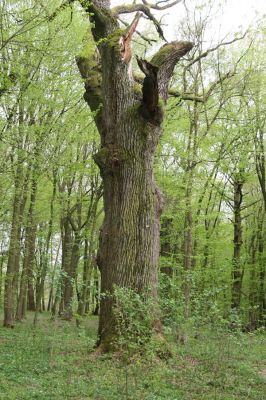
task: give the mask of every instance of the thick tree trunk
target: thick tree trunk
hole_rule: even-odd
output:
[[[101,308],[99,330],[101,341],[108,347],[112,341],[115,327],[114,317],[112,311],[113,300],[111,295],[115,286],[130,288],[142,293],[150,287],[155,298],[157,294],[157,273],[159,249],[159,220],[161,204],[160,194],[155,184],[152,170],[155,147],[157,143],[158,133],[155,127],[145,130],[140,122],[131,115],[125,123],[115,128],[117,137],[112,146],[108,145],[100,151],[96,158],[101,169],[104,187],[105,220],[101,231],[98,263],[101,273],[101,293],[108,294],[101,302]],[[106,159],[99,159],[103,151]],[[119,118],[124,119],[123,112]],[[122,104],[117,106],[123,108]],[[140,129],[136,129],[138,124]]]
[[[131,58],[130,40],[139,18],[137,14],[129,29],[122,33],[116,20],[109,11],[109,1],[103,2],[94,0],[87,10],[94,13],[93,20],[95,24],[93,34],[96,41],[103,39],[98,46],[101,58],[101,72],[88,58],[82,57],[77,59],[81,74],[85,80],[86,93],[85,98],[92,110],[96,110],[102,102],[104,108],[97,114],[96,121],[101,138],[101,148],[95,156],[95,160],[100,169],[104,190],[103,198],[105,215],[103,225],[101,229],[97,261],[101,274],[101,295],[99,329],[99,343],[103,350],[110,350],[114,345],[114,341],[117,335],[115,317],[113,311],[114,300],[113,295],[115,286],[132,289],[143,294],[150,290],[156,303],[157,295],[158,265],[160,225],[159,220],[162,207],[162,196],[155,183],[153,172],[154,155],[161,132],[160,126],[163,117],[162,108],[159,102],[159,94],[166,100],[168,91],[168,83],[175,65],[182,56],[193,47],[189,42],[174,42],[164,47],[152,58],[151,63],[138,59],[138,63],[145,76],[141,95],[135,84],[129,79],[128,62]]]
[[[135,101],[132,83],[128,79],[126,66],[117,60],[115,48],[108,43],[102,48],[103,86],[105,94],[105,102],[103,114],[104,128],[101,132],[102,146],[95,159],[100,168],[104,189],[104,206],[105,216],[100,236],[99,249],[97,261],[101,272],[101,292],[106,295],[101,297],[99,331],[100,343],[105,350],[109,350],[116,334],[113,307],[114,300],[112,296],[115,285],[121,287],[130,288],[142,293],[151,288],[155,299],[157,295],[157,275],[159,248],[159,220],[162,202],[160,193],[156,186],[153,174],[153,166],[154,154],[160,133],[160,127],[148,122],[141,117]]]

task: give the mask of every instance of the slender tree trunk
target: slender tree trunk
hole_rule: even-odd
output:
[[[266,213],[266,178],[265,157],[265,140],[264,133],[263,129],[259,129],[259,130],[258,134],[256,131],[255,143],[256,155],[256,169],[259,182],[261,189],[263,199],[264,203],[264,210]]]
[[[249,270],[249,304],[250,308],[249,313],[249,323],[248,330],[253,330],[256,328],[258,320],[258,313],[256,308],[258,301],[257,297],[258,289],[257,291],[258,275],[257,267],[256,263],[257,245],[256,236],[257,238],[257,231],[256,233],[257,228],[255,219],[255,217],[253,221],[254,227],[254,231],[251,236],[249,250],[250,265]]]
[[[54,285],[56,272],[59,255],[59,253],[61,246],[61,242],[60,240],[57,250],[56,257],[55,259],[53,268],[51,285],[50,289],[48,302],[47,311],[52,311],[52,309],[54,302]],[[51,263],[52,265],[52,262]]]
[[[30,203],[27,220],[25,240],[25,254],[23,262],[23,267],[21,277],[20,286],[20,290],[17,307],[16,320],[20,321],[25,318],[27,291],[28,278],[32,273],[34,262],[35,245],[36,233],[37,227],[34,221],[34,212],[36,200],[37,188],[37,182],[35,177],[32,178],[31,190]]]
[[[5,260],[5,256],[2,251],[2,253],[0,257],[0,303],[1,301],[2,292],[3,278],[3,268]]]
[[[73,315],[72,304],[73,299],[74,285],[80,254],[79,255],[80,248],[81,238],[79,234],[75,232],[71,254],[70,263],[66,265],[68,266],[68,270],[65,270],[66,275],[64,281],[64,311],[62,317],[65,320],[70,321]]]
[[[36,309],[35,295],[34,280],[34,276],[33,271],[32,269],[28,271],[28,296],[27,309],[30,311],[35,311]]]
[[[185,311],[185,317],[188,318],[189,316],[190,304],[191,278],[190,274],[192,270],[193,239],[192,236],[193,222],[191,206],[189,208],[186,212],[185,218],[184,237],[184,269],[185,273],[184,280],[184,289]]]
[[[266,265],[265,248],[265,224],[266,202],[266,179],[265,156],[265,136],[263,128],[260,128],[258,132],[256,131],[255,141],[256,157],[256,169],[264,203],[264,212],[262,212],[259,220],[258,239],[259,268],[259,283],[260,281],[259,290],[259,320],[261,325],[265,324],[266,306],[266,290],[265,285],[266,268],[265,263]]]
[[[48,227],[48,231],[46,239],[46,243],[43,264],[41,267],[41,274],[39,282],[36,288],[36,309],[34,319],[34,325],[37,325],[38,314],[41,309],[41,300],[42,294],[44,290],[45,279],[47,274],[48,262],[50,243],[52,235],[54,218],[54,204],[56,193],[56,186],[57,182],[56,171],[53,171],[53,191],[51,200],[50,205],[50,217]],[[50,310],[51,304],[51,296],[49,295],[48,305],[47,309]],[[56,261],[59,254],[57,252]],[[52,291],[53,286],[50,290]]]
[[[53,286],[51,286],[49,294],[47,309],[47,311],[51,311],[52,306],[53,302],[53,296],[54,298],[53,290]]]
[[[217,207],[217,196],[213,195],[213,190],[214,186],[213,183],[209,193],[208,200],[204,213],[205,215],[204,228],[205,226],[205,241],[203,249],[203,259],[201,265],[201,276],[200,289],[202,293],[204,289],[207,281],[210,275],[207,270],[211,260],[210,253],[211,252],[210,247],[210,240],[214,233],[219,220],[219,216],[221,208],[223,196],[219,194],[220,198]],[[210,219],[210,215],[212,215],[214,219]],[[217,176],[215,174],[214,178]]]
[[[51,291],[55,291],[55,295],[53,295],[53,301],[50,306],[53,318],[54,317],[55,317],[58,310],[58,304],[59,304],[62,297],[63,278],[62,269],[62,261],[61,263],[61,267],[59,272],[59,276],[56,287],[54,287],[55,277],[56,273],[56,269],[58,258],[61,250],[61,252],[63,252],[63,248],[62,241],[63,237],[62,228],[61,226],[61,237],[57,251],[56,260],[55,259],[53,274]]]
[[[233,240],[234,246],[232,264],[232,292],[231,307],[234,309],[239,309],[241,299],[241,295],[243,272],[241,262],[242,235],[242,225],[241,208],[243,193],[242,195],[243,181],[240,179],[234,179],[234,204],[233,208],[234,214],[234,238]]]
[[[183,268],[185,273],[184,280],[184,300],[185,304],[184,311],[185,318],[189,318],[190,308],[191,276],[191,272],[196,266],[196,258],[193,258],[194,243],[193,232],[194,227],[192,203],[192,199],[194,183],[195,163],[197,158],[198,146],[199,114],[198,103],[194,101],[193,107],[189,107],[190,117],[190,126],[187,150],[187,165],[185,177],[186,181],[185,202],[184,234],[183,255]],[[195,94],[198,94],[198,83],[197,78],[199,71],[197,71],[195,79]]]
[[[0,264],[0,301],[2,305],[2,298],[1,300],[2,290],[2,285],[3,269],[3,258],[1,255]]]
[[[161,240],[160,255],[163,257],[167,258],[171,257],[171,256],[173,252],[170,236],[173,230],[172,223],[172,218],[166,218],[168,217],[164,218],[161,224],[160,238]],[[173,270],[172,266],[165,266],[163,265],[160,270],[161,272],[165,274],[172,279],[173,275]]]
[[[8,255],[7,268],[5,279],[4,308],[4,327],[13,327],[14,322],[15,300],[17,289],[20,254],[20,240],[22,221],[26,198],[25,199],[26,194],[27,178],[24,178],[20,159],[18,163],[15,180],[15,191],[13,205],[12,225],[11,229]],[[24,186],[22,185],[24,180]]]
[[[53,310],[59,302],[59,315],[63,315],[65,308],[65,297],[66,287],[68,284],[71,259],[71,255],[73,243],[72,232],[71,226],[67,215],[62,218],[61,227],[62,249],[62,260],[61,273],[62,275],[58,283]]]
[[[57,312],[57,310],[60,316],[60,308],[61,304],[59,305],[60,302],[62,298],[62,281],[63,279],[61,275],[57,284],[56,291],[54,299],[54,301],[51,308],[53,318],[54,317],[55,317]],[[59,306],[59,312],[58,309],[58,304]]]
[[[85,313],[86,303],[88,301],[89,291],[89,285],[91,273],[91,266],[89,258],[89,245],[88,240],[89,239],[85,238],[84,250],[83,259],[83,271],[82,284],[80,298],[78,302],[78,306],[77,313],[80,316],[84,316]]]
[[[190,303],[191,281],[191,273],[193,265],[192,261],[193,251],[193,228],[192,201],[192,188],[193,174],[193,170],[188,170],[188,178],[185,196],[185,207],[184,230],[183,253],[183,262],[184,278],[183,282],[184,302],[184,312],[185,318],[189,318],[190,308]]]
[[[26,232],[25,254],[23,262],[23,268],[21,278],[20,287],[20,291],[18,301],[16,318],[19,322],[25,318],[25,314],[27,307],[27,299],[28,277],[33,273],[29,271],[32,270],[34,265],[34,261],[35,243],[37,226],[33,223],[31,226],[29,226]]]
[[[266,267],[265,244],[265,214],[266,213],[262,212],[259,218],[258,227],[258,255],[259,277],[258,300],[259,311],[258,322],[259,326],[265,326],[266,318],[266,282],[265,276],[266,278]]]
[[[46,307],[45,306],[45,295],[44,286],[42,292],[41,307],[41,311],[44,312],[45,312]]]
[[[83,276],[81,292],[80,298],[78,304],[78,308],[77,312],[79,316],[84,316],[86,309],[86,305],[89,301],[90,289],[89,291],[90,280],[94,262],[95,244],[95,235],[97,216],[97,208],[100,197],[100,195],[95,197],[95,199],[91,208],[90,213],[89,219],[85,233],[84,255],[83,260]]]
[[[94,316],[98,316],[99,314],[100,305],[99,300],[100,295],[99,288],[99,280],[97,270],[95,271],[96,277],[94,281],[95,288],[94,295],[94,303],[93,314]],[[87,305],[88,307],[88,304]]]

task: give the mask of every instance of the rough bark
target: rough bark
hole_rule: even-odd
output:
[[[154,155],[161,132],[161,124],[163,116],[162,106],[159,102],[159,96],[166,100],[169,81],[175,65],[182,56],[193,47],[190,42],[174,42],[164,47],[149,62],[139,59],[139,64],[145,75],[141,99],[135,84],[129,79],[128,66],[121,58],[119,43],[124,32],[119,29],[116,18],[108,12],[108,7],[101,11],[97,6],[98,2],[92,1],[93,15],[94,24],[93,33],[96,40],[102,39],[98,45],[101,58],[101,75],[97,82],[101,82],[101,94],[98,99],[102,104],[101,114],[96,121],[101,138],[101,148],[95,156],[95,160],[100,169],[104,190],[104,221],[101,229],[97,261],[101,274],[101,293],[106,294],[100,298],[99,344],[103,350],[110,350],[117,333],[113,308],[114,300],[112,295],[115,286],[130,288],[143,294],[150,289],[156,302],[157,290],[160,224],[159,220],[163,204],[161,192],[156,185],[153,173]],[[91,92],[99,94],[99,85],[93,86],[88,77],[91,71],[83,72],[78,60],[79,69],[85,80],[86,93],[85,98],[91,108],[95,107],[95,96],[90,96]]]

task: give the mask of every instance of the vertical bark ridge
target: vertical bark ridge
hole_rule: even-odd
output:
[[[161,194],[155,183],[153,172],[154,155],[161,133],[162,107],[159,103],[159,95],[163,95],[168,86],[174,67],[179,58],[192,48],[192,43],[184,42],[169,46],[167,51],[160,49],[153,65],[143,60],[144,64],[148,65],[155,74],[152,78],[145,73],[142,102],[137,98],[133,84],[128,75],[128,66],[121,53],[121,38],[125,38],[125,31],[119,29],[116,17],[112,16],[108,19],[109,1],[92,1],[94,12],[92,18],[94,22],[93,34],[96,39],[103,38],[98,44],[101,61],[100,77],[97,82],[101,81],[101,99],[102,103],[101,124],[97,124],[101,138],[101,148],[94,158],[100,169],[103,182],[104,193],[103,197],[105,215],[100,234],[97,262],[101,273],[101,296],[99,330],[99,343],[104,350],[110,350],[114,344],[113,341],[117,335],[115,318],[113,312],[113,295],[115,286],[133,289],[142,294],[151,288],[156,301],[159,248],[159,234],[160,226],[159,219],[163,203]],[[154,114],[152,118],[140,112],[143,107],[148,107]],[[98,87],[90,82],[89,91],[99,94]],[[90,70],[86,71],[79,64],[82,76],[86,77],[90,75]],[[95,106],[92,97],[86,96],[86,100],[91,107]],[[156,72],[160,70],[161,82],[157,82]],[[96,8],[101,6],[104,2],[104,13]],[[149,95],[154,99],[150,108]],[[144,92],[149,86],[153,92]],[[160,92],[159,87],[164,88]]]

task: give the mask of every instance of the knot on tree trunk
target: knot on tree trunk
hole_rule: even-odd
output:
[[[112,144],[109,144],[99,150],[94,156],[94,160],[99,167],[102,174],[107,172],[112,172],[123,163],[128,161],[129,159],[129,155],[127,151],[123,148],[122,147],[118,147]]]

